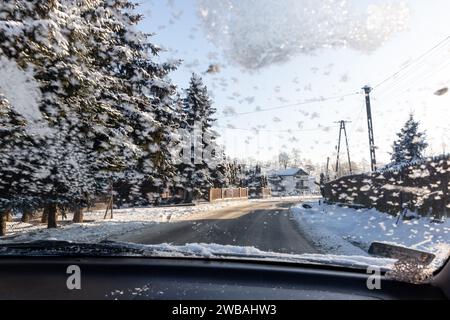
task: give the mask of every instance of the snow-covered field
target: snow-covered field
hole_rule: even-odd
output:
[[[85,223],[81,224],[75,224],[71,223],[72,217],[71,213],[67,216],[66,221],[58,221],[59,227],[56,229],[46,229],[46,225],[37,222],[27,223],[22,223],[19,216],[14,217],[14,222],[7,223],[7,236],[0,240],[0,242],[9,241],[19,242],[39,240],[63,240],[79,242],[96,242],[104,240],[114,236],[119,236],[127,233],[134,232],[153,224],[183,219],[202,213],[242,204],[242,201],[224,201],[226,202],[209,203],[205,203],[194,206],[166,207],[136,208],[114,210],[114,219],[104,219],[104,210],[89,212],[85,212],[84,217]]]
[[[318,248],[327,253],[341,255],[361,255],[366,256],[371,243],[375,241],[390,243],[435,253],[440,257],[444,254],[450,253],[450,219],[442,223],[433,223],[428,218],[423,218],[406,221],[400,220],[397,225],[397,218],[373,209],[354,209],[332,205],[320,204],[316,202],[309,202],[312,208],[308,209],[300,204],[290,210],[293,219],[297,222],[300,229]]]

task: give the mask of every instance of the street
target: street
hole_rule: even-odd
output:
[[[189,243],[212,243],[224,245],[245,246],[252,246],[264,251],[299,254],[319,252],[313,246],[299,231],[294,221],[290,219],[289,208],[299,201],[283,199],[270,201],[250,201],[242,202],[224,209],[198,214],[174,221],[154,225],[142,230],[138,233],[125,235],[113,240],[145,244],[153,244],[170,243],[176,245],[183,245]]]

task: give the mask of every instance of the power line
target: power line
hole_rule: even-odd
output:
[[[360,94],[360,92],[354,92],[347,94],[336,96],[317,98],[308,100],[301,102],[290,104],[277,106],[273,107],[269,107],[262,109],[246,112],[225,114],[222,118],[233,117],[247,115],[284,109],[304,105],[318,103],[332,100],[341,99],[351,96]],[[434,51],[441,47],[450,39],[450,35],[442,40],[437,44],[415,59],[411,61],[401,68],[396,72],[374,86],[372,90],[376,89],[397,76],[402,72],[410,67],[416,63],[420,62],[424,58]]]
[[[432,76],[441,72],[447,65],[449,61],[448,58],[443,58],[441,62],[437,65],[433,66],[420,65],[416,66],[413,70],[404,74],[398,78],[385,90],[379,95],[378,94],[378,99],[382,98],[384,99],[394,94],[398,94],[399,90],[406,87],[407,89],[412,87],[412,83],[416,84],[420,82],[425,82],[425,80]]]
[[[327,129],[337,128],[339,126],[332,126],[322,127],[307,129],[287,129],[283,130],[269,129],[246,128],[229,127],[219,126],[215,126],[218,128],[230,130],[248,131],[255,132],[260,132],[281,133],[296,133],[307,132],[324,131]]]
[[[358,115],[352,122],[355,124],[352,127],[350,135],[353,135],[356,131],[358,129],[358,125],[360,125],[360,120],[362,120],[363,113],[364,109],[364,105],[361,105],[361,107]]]
[[[266,112],[277,110],[284,109],[292,107],[304,105],[318,103],[327,101],[340,99],[355,95],[359,95],[361,93],[359,92],[354,92],[348,94],[337,96],[325,97],[308,100],[305,101],[292,104],[278,106],[274,107],[270,107],[253,111],[239,113],[235,113],[227,115],[222,116],[225,117],[231,117],[244,115],[248,115],[257,113]]]
[[[441,40],[438,44],[437,44],[415,59],[411,61],[401,68],[396,72],[374,86],[373,89],[376,89],[395,77],[408,68],[414,64],[418,62],[437,49],[447,42],[449,39],[450,41],[450,35]]]
[[[387,78],[376,85],[374,86],[374,90],[375,89],[381,86],[388,81],[394,78],[398,75],[403,71],[410,67],[424,58],[440,47],[444,45],[449,39],[450,41],[450,36],[448,36],[442,40],[437,44],[427,51],[415,59],[414,59],[408,63],[399,70]]]
[[[413,88],[418,84],[421,82],[423,82],[445,70],[449,65],[450,67],[450,61],[447,60],[445,61],[431,69],[430,71],[422,73],[419,73],[420,78],[416,79],[414,77],[409,79],[408,86],[404,87],[400,86],[395,89],[397,90],[389,91],[386,93],[381,95],[381,98],[385,99],[389,99],[395,94],[396,99],[397,98],[402,97],[404,93]]]

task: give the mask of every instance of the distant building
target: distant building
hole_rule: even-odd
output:
[[[297,195],[317,193],[318,192],[314,177],[309,175],[306,171],[300,168],[289,168],[284,170],[276,171],[269,173],[268,181],[272,191],[272,196],[292,196]]]

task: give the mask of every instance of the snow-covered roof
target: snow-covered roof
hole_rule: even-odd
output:
[[[307,176],[308,174],[306,171],[300,168],[286,168],[288,169],[277,171],[272,173],[272,175],[279,176],[288,176],[303,175]]]

